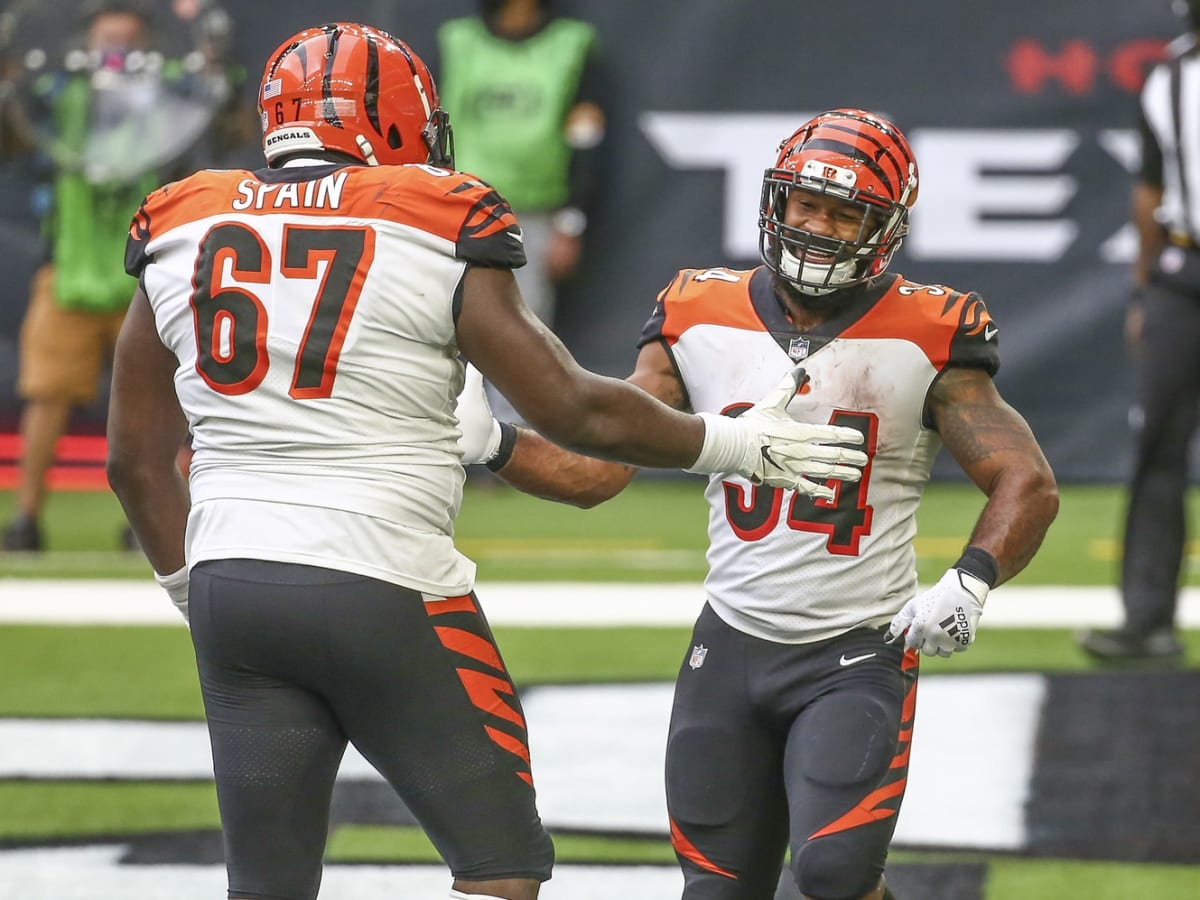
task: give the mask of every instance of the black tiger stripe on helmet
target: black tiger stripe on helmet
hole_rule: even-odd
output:
[[[435,82],[425,63],[404,42],[379,29],[354,23],[334,22],[304,30],[284,41],[269,58],[260,87],[259,105],[262,119],[264,152],[269,163],[300,152],[325,151],[346,154],[369,164],[428,163],[451,168],[452,148],[448,116],[439,108]]]

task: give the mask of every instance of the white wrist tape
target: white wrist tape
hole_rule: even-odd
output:
[[[491,421],[490,431],[481,453],[481,457],[479,461],[485,464],[491,462],[496,456],[500,449],[502,437],[502,430],[500,421],[493,417]]]
[[[154,577],[157,583],[166,591],[172,602],[183,616],[185,622],[189,622],[188,608],[189,572],[186,564],[173,573],[164,576],[154,571]]]
[[[725,473],[740,473],[746,456],[747,448],[745,432],[739,425],[736,419],[712,413],[702,412],[697,414],[705,423],[704,441],[697,460],[685,471],[702,474]]]

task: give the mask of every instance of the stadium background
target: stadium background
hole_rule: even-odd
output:
[[[559,329],[584,364],[617,375],[629,370],[635,338],[656,292],[680,266],[754,265],[758,183],[775,143],[811,112],[848,103],[885,110],[906,129],[922,163],[923,186],[913,232],[894,267],[912,278],[981,291],[1001,327],[1001,390],[1028,416],[1065,483],[1063,513],[1031,569],[990,603],[983,638],[967,655],[925,663],[926,698],[953,685],[951,716],[924,706],[916,752],[930,757],[946,741],[1003,721],[991,689],[1011,675],[1038,686],[1024,773],[969,755],[948,799],[931,784],[914,790],[905,810],[941,803],[945,831],[962,823],[963,841],[901,841],[893,866],[900,896],[937,900],[1113,900],[1131,895],[1200,897],[1200,735],[1198,618],[1187,618],[1188,665],[1180,672],[1096,672],[1072,644],[1072,628],[1115,615],[1116,526],[1130,443],[1126,422],[1132,373],[1119,336],[1133,239],[1126,226],[1136,90],[1147,65],[1180,28],[1166,0],[844,2],[559,0],[598,25],[612,82],[612,138],[605,157],[610,186],[595,217],[586,267],[563,303]],[[112,552],[121,517],[110,495],[95,491],[51,497],[48,554],[0,557],[0,900],[96,900],[132,896],[187,900],[221,896],[220,851],[211,783],[201,767],[167,775],[176,747],[148,741],[123,770],[96,763],[124,726],[196,726],[201,716],[187,636],[136,554]],[[465,551],[480,562],[481,596],[549,597],[549,609],[579,611],[580,582],[618,581],[590,591],[595,607],[658,608],[677,585],[697,587],[703,572],[703,499],[688,480],[644,483],[597,510],[583,513],[471,484],[459,530]],[[604,684],[659,690],[676,669],[687,626],[622,622],[574,627],[555,622],[503,624],[497,630],[515,679],[531,692]],[[443,896],[445,872],[379,784],[351,779],[338,787],[327,896]],[[544,896],[588,900],[593,896],[670,897],[674,869],[661,829],[559,821],[554,829],[563,866]],[[330,17],[373,21],[427,52],[439,21],[474,9],[474,0],[226,4],[236,20],[235,55],[255,76],[263,57],[287,33]],[[28,186],[12,173],[0,180],[0,437],[16,428],[15,338],[39,244],[28,210]],[[948,483],[931,489],[920,518],[920,575],[927,584],[955,557],[981,499],[973,489]],[[1021,844],[970,846],[979,797],[999,783],[1024,810]],[[588,766],[629,751],[622,732],[597,733],[569,761],[619,806],[630,805],[637,790]],[[1047,584],[1051,592],[1030,594],[1049,619],[1003,624],[1007,599]],[[75,419],[78,433],[100,433],[104,400]],[[65,603],[89,609],[82,622],[51,624]],[[130,604],[149,620],[134,625],[104,618]],[[45,741],[46,724],[65,726],[60,745]],[[11,512],[10,496],[0,491],[0,520]],[[1188,583],[1199,585],[1193,546]],[[557,772],[546,765],[547,798]]]
[[[756,214],[761,176],[778,142],[814,111],[851,104],[885,111],[903,127],[915,146],[923,179],[911,235],[892,267],[910,278],[980,291],[1001,327],[1001,390],[1030,420],[1060,478],[1072,481],[1123,481],[1131,449],[1125,423],[1132,379],[1121,345],[1121,319],[1134,243],[1127,224],[1129,171],[1136,156],[1135,95],[1147,67],[1181,26],[1166,0],[987,0],[926,0],[918,5],[852,0],[829,4],[788,0],[656,2],[558,0],[561,10],[582,14],[598,27],[611,84],[611,138],[604,153],[607,187],[594,219],[584,268],[560,305],[559,330],[585,366],[623,376],[633,365],[634,341],[658,290],[683,266],[750,266],[757,262]],[[256,87],[262,61],[279,40],[301,27],[335,17],[368,20],[402,35],[419,52],[431,53],[438,22],[476,9],[473,0],[435,2],[294,0],[286,4],[226,4],[235,19],[234,54]],[[12,168],[0,182],[0,433],[15,431],[16,336],[39,246],[23,174]],[[98,431],[104,400],[76,419],[75,431]]]

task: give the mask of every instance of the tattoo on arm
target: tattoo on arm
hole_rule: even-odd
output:
[[[943,442],[961,466],[967,470],[997,454],[1011,452],[1034,459],[1042,457],[1029,426],[1019,414],[1003,401],[998,403],[981,400],[961,400],[936,417]]]
[[[1021,571],[1035,555],[1058,509],[1058,496],[1053,474],[1033,434],[1023,417],[1000,397],[989,377],[979,371],[962,370],[946,373],[931,396],[934,418],[947,450],[988,498],[968,542],[989,551],[998,561],[1001,583]]]

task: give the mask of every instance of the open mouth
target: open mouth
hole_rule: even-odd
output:
[[[802,258],[805,263],[820,265],[829,265],[833,263],[835,259],[835,254],[810,248],[803,252]]]

